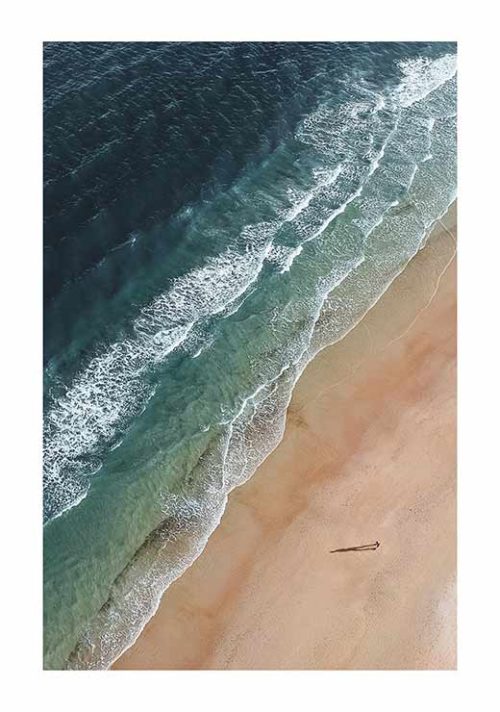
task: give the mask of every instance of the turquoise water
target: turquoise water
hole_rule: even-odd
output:
[[[44,529],[45,667],[106,668],[131,644],[156,608],[162,592],[199,555],[223,512],[229,490],[245,481],[281,439],[290,392],[304,367],[319,349],[341,338],[354,326],[418,250],[431,227],[454,200],[456,189],[456,66],[454,45],[434,44],[151,45],[46,45],[46,164],[45,207],[48,256],[46,262]],[[94,126],[70,180],[65,165],[75,149],[75,102],[82,112],[81,127]],[[116,136],[96,120],[133,100],[131,119]],[[69,88],[56,76],[60,52],[66,62],[75,55],[81,78]],[[159,127],[158,103],[178,113]],[[55,125],[69,132],[61,147]],[[101,181],[99,211],[93,186]],[[123,194],[114,194],[116,181],[122,180]]]

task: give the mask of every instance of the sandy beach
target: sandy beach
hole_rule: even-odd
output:
[[[115,663],[114,669],[452,669],[456,667],[456,328],[455,211],[453,207],[420,251],[366,317],[342,341],[322,351],[306,368],[294,391],[282,442],[247,483],[231,493],[222,521],[199,558],[165,593],[159,608],[134,645]],[[329,553],[334,549],[378,542],[378,550]]]

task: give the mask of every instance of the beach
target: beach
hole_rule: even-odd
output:
[[[376,552],[363,552],[366,561],[384,562],[391,544],[374,531],[367,541],[350,541],[353,518],[361,504],[339,515],[340,483],[373,472],[383,497],[389,452],[383,451],[386,423],[405,424],[409,409],[385,412],[385,376],[415,366],[400,362],[388,343],[402,334],[429,300],[449,256],[450,236],[420,252],[430,229],[456,199],[456,42],[327,43],[56,43],[44,47],[44,266],[43,489],[44,669],[107,670],[164,619],[154,666],[342,665],[346,654],[336,645],[338,660],[306,650],[308,641],[296,630],[301,649],[294,658],[278,626],[288,627],[299,598],[305,597],[301,616],[319,604],[311,599],[316,575],[343,577],[349,561],[357,568],[361,552],[331,555],[328,550],[381,540]],[[283,624],[262,619],[267,592],[300,575],[306,588],[269,609],[273,620],[282,605]],[[250,662],[239,643],[237,653],[227,651],[249,615],[259,648]],[[330,504],[324,524],[308,510],[316,496]],[[184,629],[179,612],[188,600],[194,633]],[[255,609],[246,609],[245,596],[262,579],[253,595]],[[327,578],[324,591],[328,601],[337,581]],[[337,636],[331,610],[325,635]],[[355,457],[361,464],[360,473],[347,472]],[[296,559],[306,546],[311,565]],[[389,381],[398,399],[410,398]],[[372,453],[363,449],[372,438],[378,445]],[[311,646],[321,643],[311,627]],[[308,536],[296,541],[298,525]]]
[[[134,644],[114,663],[114,669],[452,669],[456,667],[456,282],[455,248],[456,214],[454,205],[422,248],[360,323],[340,341],[320,352],[307,367],[296,385],[288,411],[284,439],[248,482],[231,492],[222,520],[199,558],[164,594],[158,610]],[[335,549],[370,544],[381,542],[376,550],[329,553]]]

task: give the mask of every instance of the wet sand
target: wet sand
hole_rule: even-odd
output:
[[[136,642],[115,664],[114,669],[448,669],[456,667],[456,327],[455,212],[453,208],[410,264],[358,326],[339,343],[322,351],[305,370],[294,391],[283,441],[246,484],[232,492],[222,520],[199,559],[167,590],[156,613]],[[377,550],[329,553],[333,549],[370,544],[380,541]]]

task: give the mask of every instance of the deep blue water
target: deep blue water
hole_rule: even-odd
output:
[[[45,666],[106,667],[133,638],[151,614],[162,590],[194,559],[221,515],[228,490],[247,476],[278,441],[290,391],[303,366],[318,348],[339,337],[365,311],[417,250],[433,221],[444,212],[455,196],[455,45],[447,43],[238,43],[48,43],[44,50],[44,323],[45,451],[44,466]]]

